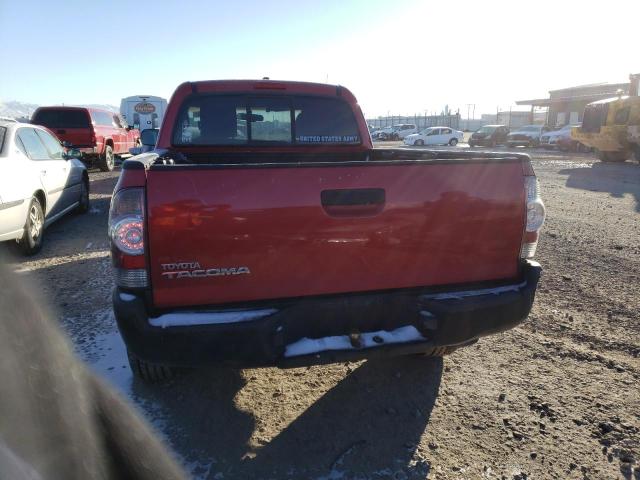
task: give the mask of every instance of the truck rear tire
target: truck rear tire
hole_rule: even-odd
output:
[[[614,163],[625,162],[629,156],[628,152],[610,152],[598,151],[598,157],[602,162],[609,163]]]
[[[115,163],[115,161],[112,147],[109,145],[107,145],[103,154],[99,158],[98,165],[101,171],[105,172],[109,172],[113,170]]]
[[[175,369],[168,366],[147,362],[141,359],[127,349],[127,356],[132,371],[135,376],[148,383],[160,383],[165,382],[171,379],[175,376]]]

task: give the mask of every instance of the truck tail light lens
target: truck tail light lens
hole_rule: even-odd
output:
[[[148,284],[148,274],[146,266],[145,249],[144,214],[144,188],[129,188],[118,191],[114,196],[111,203],[109,214],[108,232],[111,242],[111,249],[112,261],[115,271],[116,284],[121,287],[132,288],[146,288]]]
[[[545,216],[545,207],[539,195],[539,182],[535,176],[532,175],[524,177],[525,183],[526,205],[526,224],[520,254],[520,258],[525,259],[533,258],[535,254],[540,230],[544,224]]]

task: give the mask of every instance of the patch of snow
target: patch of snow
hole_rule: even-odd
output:
[[[252,310],[224,312],[185,312],[165,314],[154,318],[150,318],[149,322],[152,326],[164,328],[178,326],[213,325],[245,322],[265,317],[277,312],[277,309],[264,309],[260,310]]]
[[[436,300],[457,299],[466,297],[486,295],[492,294],[495,295],[512,291],[517,291],[525,286],[527,282],[523,282],[516,285],[511,285],[500,287],[483,289],[464,291],[440,293],[438,294],[430,294],[422,295],[421,298]]]
[[[285,357],[292,357],[317,353],[325,351],[344,350],[355,350],[356,348],[352,346],[349,336],[345,335],[338,336],[322,337],[317,339],[303,338],[286,346],[285,353]],[[360,336],[362,348],[370,348],[386,344],[406,343],[416,341],[426,340],[414,326],[405,326],[391,331],[382,330],[378,331],[362,333]]]
[[[202,461],[198,460],[189,462],[183,459],[182,463],[186,471],[190,473],[190,478],[197,479],[210,479],[210,473],[214,463],[213,460],[209,461]],[[224,478],[223,474],[219,472],[212,477],[216,480],[221,480]]]
[[[128,363],[125,345],[118,331],[116,331],[106,334],[97,335],[91,346],[91,355],[94,358],[86,359],[88,365],[94,372],[114,386],[122,393],[129,397],[132,396],[132,388],[133,376]]]
[[[95,259],[103,259],[106,263],[110,255],[110,251],[105,249],[103,250],[96,250],[79,253],[75,253],[68,255],[61,255],[50,259],[45,263],[40,259],[24,262],[22,262],[20,267],[15,270],[15,273],[22,273],[28,271],[35,271],[40,269],[63,265],[69,263]]]

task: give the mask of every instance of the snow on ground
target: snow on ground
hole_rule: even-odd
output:
[[[274,309],[263,309],[261,310],[222,312],[207,312],[203,313],[197,312],[187,312],[171,313],[148,319],[152,326],[165,328],[172,326],[214,325],[245,322],[268,316],[278,311]],[[122,300],[127,300],[121,296]]]
[[[345,335],[339,336],[332,336],[315,339],[309,338],[303,338],[286,346],[285,357],[293,357],[326,351],[345,350],[354,350],[349,337]],[[363,348],[370,348],[387,344],[402,343],[406,343],[423,340],[425,339],[414,326],[406,326],[390,331],[379,330],[381,331],[361,333],[360,338]]]

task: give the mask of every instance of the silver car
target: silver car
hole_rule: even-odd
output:
[[[67,213],[76,210],[82,213],[89,211],[89,180],[86,167],[77,157],[79,152],[72,150],[68,152],[48,129],[38,126],[4,119],[0,121],[0,241],[15,241],[24,254],[31,255],[40,250],[44,236],[44,228]]]

